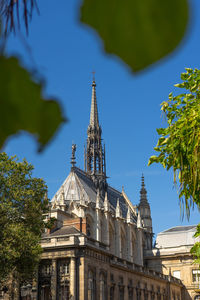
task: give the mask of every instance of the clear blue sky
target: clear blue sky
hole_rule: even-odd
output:
[[[77,165],[83,169],[83,147],[85,142],[90,110],[92,70],[96,70],[97,97],[99,112],[99,117],[103,132],[107,155],[107,171],[109,184],[120,190],[124,184],[125,191],[134,204],[139,203],[139,194],[141,182],[141,174],[144,173],[149,202],[151,206],[154,232],[157,233],[170,227],[178,225],[189,224],[185,218],[181,223],[177,192],[173,185],[173,177],[171,172],[167,172],[158,165],[147,167],[148,159],[153,153],[153,148],[158,140],[156,129],[166,125],[160,110],[160,103],[166,99],[171,91],[180,92],[172,85],[180,81],[180,73],[184,71],[185,67],[199,68],[200,52],[200,1],[190,1],[193,6],[191,28],[179,49],[169,57],[150,69],[136,76],[131,73],[127,66],[113,56],[104,54],[102,43],[93,30],[80,24],[78,19],[80,2],[61,0],[44,1],[38,0],[40,15],[34,14],[30,27],[29,36],[26,40],[31,50],[27,52],[27,47],[20,36],[9,38],[6,51],[10,54],[20,54],[24,64],[31,69],[37,69],[46,80],[45,95],[58,98],[65,114],[70,119],[69,123],[62,126],[54,139],[42,154],[37,154],[37,146],[33,137],[24,132],[10,139],[4,150],[10,155],[16,154],[20,159],[25,158],[36,167],[33,175],[44,178],[47,183],[49,190],[49,198],[53,196],[70,171],[71,145],[74,141],[77,145]],[[199,214],[196,209],[191,215],[190,224],[196,224],[199,220]]]

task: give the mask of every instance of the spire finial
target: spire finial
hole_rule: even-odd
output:
[[[130,206],[128,206],[127,214],[126,218],[128,224],[129,223],[131,222],[131,215]]]
[[[107,213],[108,212],[110,207],[109,204],[107,193],[107,191],[105,192],[104,205],[104,209]]]
[[[73,169],[74,165],[75,167],[76,161],[75,158],[76,160],[75,156],[76,148],[76,144],[72,144],[72,150],[71,163]]]
[[[97,128],[99,127],[98,114],[97,104],[96,95],[96,84],[94,75],[93,73],[92,89],[92,95],[91,104],[90,121],[90,126],[93,127],[97,127]]]
[[[117,200],[117,204],[115,214],[116,218],[120,218],[121,216],[121,210],[119,202],[119,197]]]

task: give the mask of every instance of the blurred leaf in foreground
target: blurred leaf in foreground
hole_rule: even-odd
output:
[[[0,86],[1,90],[0,97],[0,149],[3,146],[7,138],[12,135],[17,133],[22,130],[28,131],[30,133],[35,135],[39,144],[39,151],[43,149],[53,136],[58,128],[64,120],[62,115],[61,108],[57,102],[53,100],[44,100],[42,96],[42,91],[43,87],[41,83],[34,81],[30,73],[25,69],[21,67],[17,58],[13,57],[7,58],[3,56],[0,56]]]
[[[109,0],[84,0],[81,10],[81,21],[95,29],[103,40],[106,52],[117,55],[127,64],[131,67],[132,71],[139,71],[152,64],[173,51],[180,42],[184,35],[188,21],[189,10],[187,0],[170,0],[166,1],[154,0],[127,0],[123,1]]]

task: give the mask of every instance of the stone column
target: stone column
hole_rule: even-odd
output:
[[[79,282],[79,298],[82,299],[86,299],[86,292],[88,285],[88,278],[85,266],[84,257],[80,257],[79,270],[79,276],[78,274],[77,279]]]
[[[128,291],[129,293],[128,288],[128,284],[127,286],[125,282],[124,289],[124,299],[129,299],[128,296]]]
[[[133,299],[137,299],[137,297],[136,288],[134,286],[133,291]]]
[[[56,259],[52,259],[52,266],[51,281],[51,292],[52,300],[56,300],[57,298],[57,261]]]
[[[70,266],[70,294],[71,298],[69,299],[73,300],[76,300],[76,259],[75,257],[71,257]]]

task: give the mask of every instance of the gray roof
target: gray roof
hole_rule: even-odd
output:
[[[195,227],[198,225],[190,225],[188,226],[179,226],[173,227],[162,232],[159,234],[163,233],[172,232],[179,232],[192,230],[197,228]]]
[[[162,232],[161,232],[157,235],[155,247],[158,248],[172,248],[184,246],[192,246],[195,242],[199,241],[199,238],[195,238],[194,235],[196,231],[196,225],[193,225],[189,226],[179,226],[173,227]]]
[[[51,237],[63,236],[68,235],[80,233],[80,231],[78,231],[75,227],[71,226],[64,226],[62,227],[57,229],[51,233],[50,234],[46,233],[42,235],[42,238]]]
[[[63,193],[64,195],[64,203],[67,203],[69,201],[79,201],[77,202],[83,201],[96,203],[97,193],[94,183],[88,174],[75,166],[71,171],[69,175],[66,179],[61,187],[56,194],[52,199],[52,205],[57,204],[59,205],[63,200]],[[111,209],[115,209],[117,205],[117,201],[119,198],[119,202],[123,217],[126,218],[128,207],[127,201],[126,201],[121,192],[115,189],[108,185],[107,192],[108,200],[111,205]],[[104,201],[104,195],[100,195],[101,199],[102,205]],[[136,222],[136,218],[132,215],[132,219]]]

